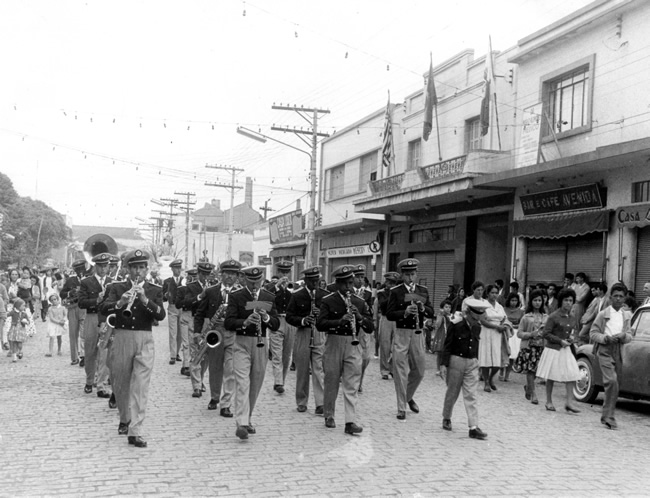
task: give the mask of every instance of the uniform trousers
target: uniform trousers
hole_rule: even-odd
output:
[[[190,311],[180,311],[180,323],[181,343],[180,352],[182,360],[182,367],[189,367],[191,358],[190,344],[194,328],[194,319]]]
[[[478,359],[472,358],[465,358],[451,354],[449,365],[447,371],[447,390],[445,396],[443,408],[443,419],[447,419],[451,420],[453,408],[457,400],[462,387],[464,403],[468,419],[468,427],[478,427],[477,393],[479,382],[479,363]]]
[[[299,327],[296,332],[293,356],[296,368],[296,405],[308,406],[310,388],[309,383],[310,376],[309,371],[311,366],[312,373],[311,377],[315,403],[316,407],[323,406],[324,400],[324,377],[323,362],[324,340],[325,334],[314,329],[313,347],[309,347],[312,340],[312,331],[311,327]]]
[[[181,313],[175,305],[170,303],[168,306],[167,314],[168,320],[169,342],[170,358],[175,359],[180,353],[182,345],[182,336],[180,323],[181,317]]]
[[[619,380],[622,374],[622,360],[620,343],[603,345],[599,343],[597,354],[601,369],[604,388],[604,399],[601,417],[603,421],[616,420],[614,415],[619,391]]]
[[[339,380],[343,391],[345,415],[345,423],[351,423],[356,422],[356,406],[358,398],[358,389],[361,376],[362,350],[360,345],[351,346],[352,336],[347,336],[328,334],[323,355],[324,379],[324,417],[334,417],[336,401],[339,389]]]
[[[151,375],[155,358],[153,333],[149,331],[116,329],[114,335],[114,339],[112,347],[111,369],[113,382],[113,391],[115,395],[121,423],[130,422],[128,436],[141,436],[148,398]]]
[[[385,316],[380,316],[379,324],[380,370],[380,375],[389,375],[392,371],[392,357],[391,353],[393,337],[396,326],[395,321],[389,321]]]
[[[397,411],[406,411],[407,404],[413,397],[425,374],[425,358],[424,347],[425,337],[423,333],[417,335],[413,329],[396,328],[394,333],[392,350],[393,374],[397,398]]]
[[[207,352],[203,359],[200,372],[202,379],[207,368],[209,375],[209,384],[211,400],[219,401],[221,395],[223,379],[224,352],[223,339],[221,344],[215,348],[208,348]],[[205,318],[202,333],[205,333],[209,329],[210,319]],[[218,327],[219,332],[222,333],[224,328]]]
[[[232,407],[235,388],[234,361],[234,350],[236,337],[236,333],[233,331],[220,330],[222,334],[223,360],[223,375],[222,390],[220,402],[220,409]]]
[[[291,355],[293,350],[296,330],[294,326],[287,324],[285,316],[279,316],[280,324],[278,331],[270,331],[270,347],[272,355],[272,361],[274,380],[274,385],[283,385],[291,362]]]
[[[101,360],[100,351],[98,347],[100,326],[98,322],[98,315],[95,313],[87,313],[84,322],[84,344],[85,356],[84,365],[86,376],[86,385],[93,385],[96,380],[97,391],[107,391],[108,377],[105,362],[105,354],[103,365]],[[102,372],[102,375],[96,379],[96,373]]]
[[[253,336],[236,335],[233,354],[234,366],[235,388],[234,404],[235,410],[235,419],[238,427],[251,425],[251,417],[264,380],[265,372],[268,361],[268,354],[267,347],[257,347],[258,338]]]
[[[84,356],[84,346],[83,335],[84,323],[86,315],[86,310],[79,309],[78,305],[72,305],[68,310],[68,314],[69,334],[71,359],[73,362]]]

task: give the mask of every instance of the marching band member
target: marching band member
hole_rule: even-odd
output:
[[[124,255],[124,262],[128,269],[129,277],[128,281],[112,283],[109,288],[109,295],[102,306],[102,313],[107,316],[115,312],[115,329],[112,349],[111,368],[114,392],[116,397],[120,418],[118,429],[120,435],[128,434],[128,443],[140,447],[146,447],[147,443],[141,435],[148,397],[149,387],[154,360],[154,343],[152,331],[153,322],[164,320],[166,315],[162,302],[162,288],[145,280],[148,267],[149,254],[141,250],[135,250]]]
[[[220,264],[222,282],[206,289],[205,297],[199,302],[194,318],[194,330],[206,331],[212,329],[218,330],[222,337],[220,346],[208,349],[207,358],[211,398],[207,410],[215,410],[221,402],[220,415],[224,417],[232,417],[231,402],[235,386],[233,366],[233,350],[235,342],[235,332],[225,330],[224,325],[225,314],[231,293],[240,287],[236,282],[241,265],[238,261],[228,260]]]
[[[274,331],[279,328],[280,322],[275,309],[274,295],[266,290],[260,289],[264,274],[263,268],[253,266],[242,269],[245,280],[246,286],[232,293],[229,299],[225,321],[225,329],[236,332],[234,351],[235,397],[236,436],[242,439],[248,439],[248,434],[255,434],[256,430],[251,423],[251,417],[260,391],[262,386],[268,361],[265,337],[267,329]],[[246,303],[264,301],[268,302],[269,312],[262,309],[248,309]]]
[[[292,294],[287,310],[286,319],[287,323],[297,328],[294,346],[293,356],[296,367],[296,402],[298,412],[306,412],[309,398],[309,389],[310,367],[314,395],[316,415],[324,415],[324,377],[323,362],[324,340],[323,333],[316,330],[316,320],[320,311],[320,306],[323,298],[330,293],[317,287],[321,276],[319,265],[302,271],[305,286]]]
[[[113,281],[119,280],[118,265],[120,261],[119,257],[115,255],[109,255],[108,272],[107,276]]]
[[[277,268],[280,275],[275,285],[270,285],[265,289],[275,294],[275,304],[280,322],[280,328],[276,331],[272,331],[269,338],[274,379],[274,390],[279,394],[284,394],[284,384],[291,361],[291,357],[296,333],[295,328],[287,323],[286,316],[287,309],[292,293],[289,287],[289,276],[293,263],[289,261],[281,261],[277,263]]]
[[[83,333],[86,311],[79,308],[78,303],[78,295],[80,284],[84,274],[86,265],[86,261],[82,259],[73,262],[72,267],[76,274],[67,278],[60,292],[60,296],[63,303],[68,309],[68,319],[71,360],[71,365],[77,365],[84,366],[84,354]]]
[[[97,380],[97,396],[101,398],[110,398],[108,383],[108,372],[106,368],[106,355],[101,355],[98,346],[100,328],[107,318],[100,313],[100,307],[105,298],[106,286],[112,281],[106,275],[111,254],[102,253],[91,258],[94,265],[94,274],[83,279],[80,283],[78,307],[86,311],[86,317],[84,321],[84,342],[86,383],[84,389],[84,393],[92,393],[96,372],[101,373]]]
[[[167,313],[168,317],[169,344],[170,356],[169,364],[173,365],[178,361],[182,361],[179,355],[181,350],[186,351],[187,343],[183,349],[182,345],[182,335],[180,332],[180,311],[175,305],[177,290],[184,283],[181,274],[183,262],[180,258],[168,263],[172,271],[172,276],[165,279],[162,286],[163,292],[163,301],[168,303]]]
[[[419,408],[413,397],[424,376],[425,370],[425,358],[424,347],[425,337],[422,331],[425,318],[433,318],[434,312],[429,299],[427,287],[416,284],[419,260],[412,258],[408,258],[397,263],[404,283],[391,289],[389,296],[386,313],[388,320],[396,322],[392,348],[393,372],[397,398],[397,418],[402,421],[406,417],[405,413],[407,404],[413,413],[419,413]],[[421,299],[410,299],[417,294]]]
[[[100,348],[100,356],[105,364],[108,375],[112,386],[111,361],[112,340],[114,329],[106,321],[107,328],[105,332],[106,337],[100,340],[100,342],[104,342],[103,348]],[[119,270],[120,257],[115,255],[110,255],[108,270],[109,276],[113,283],[120,281],[122,281]],[[117,409],[117,404],[114,391],[112,392],[108,402],[109,409]],[[105,300],[108,296],[108,292],[105,292]]]
[[[187,286],[197,278],[199,272],[195,269],[191,269],[186,272],[185,284],[178,287],[176,294],[175,306],[180,312],[180,328],[181,342],[182,364],[180,374],[190,377],[190,358],[189,339],[193,332],[193,320],[191,306],[185,304],[185,297],[187,290]]]
[[[183,302],[183,309],[189,309],[191,317],[188,329],[189,341],[190,358],[194,358],[198,354],[202,337],[202,326],[197,330],[194,325],[194,317],[200,301],[205,298],[207,287],[207,279],[214,268],[213,264],[206,262],[199,262],[197,265],[198,276],[196,280],[187,284],[184,295]],[[207,362],[203,361],[199,364],[195,366],[192,362],[189,366],[193,392],[191,397],[200,398],[204,389],[203,380],[204,374],[207,367]]]
[[[353,284],[354,290],[354,294],[365,302],[369,310],[373,310],[373,297],[371,291],[364,287],[364,281],[366,274],[366,265],[360,264],[355,266],[354,271],[354,279]],[[358,392],[363,393],[363,388],[362,388],[365,371],[370,361],[371,349],[371,340],[372,336],[369,334],[362,334],[359,339],[362,347],[362,364],[361,377]]]
[[[387,319],[386,314],[389,294],[391,289],[395,286],[400,279],[399,273],[395,272],[387,272],[384,276],[385,281],[383,289],[377,292],[379,320],[378,329],[379,327],[380,361],[380,373],[383,380],[388,380],[390,374],[392,374],[391,355],[392,342],[395,329],[395,322]]]
[[[330,428],[336,427],[334,416],[336,400],[338,395],[340,380],[342,384],[345,410],[345,433],[353,435],[361,433],[363,429],[356,424],[356,412],[357,394],[361,376],[362,351],[359,345],[353,345],[362,331],[369,334],[373,331],[372,315],[365,302],[353,294],[353,267],[348,264],[337,268],[333,273],[337,286],[337,291],[323,298],[316,324],[319,331],[328,333],[323,357],[324,375],[324,405],[325,427]]]

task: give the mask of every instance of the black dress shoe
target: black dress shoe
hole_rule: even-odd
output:
[[[71,365],[77,365],[79,362],[79,360],[75,360],[71,362]]]
[[[190,372],[189,367],[182,367],[180,371],[180,374],[185,376],[190,377]]]
[[[304,405],[298,405],[297,407],[297,411],[301,413],[305,412],[307,411],[307,407]]]
[[[206,392],[206,389],[205,384],[202,384],[201,389],[200,388],[201,392]]]
[[[388,380],[388,378],[389,378],[387,374],[383,374],[385,375],[382,375],[382,380]]]
[[[416,402],[412,399],[408,401],[408,405],[411,411],[415,413],[419,413],[419,407]]]
[[[215,410],[217,409],[218,401],[213,399],[211,399],[207,407],[208,410]]]
[[[97,397],[102,398],[110,398],[111,396],[111,395],[104,391],[97,391]]]
[[[108,402],[108,405],[110,409],[114,409],[118,407],[117,406],[115,395],[116,394],[112,393]]]
[[[133,445],[137,447],[143,448],[147,447],[147,443],[142,437],[138,436],[128,436],[128,444]]]
[[[358,393],[363,393],[363,388],[361,384],[358,389]]]
[[[336,426],[335,422],[333,417],[327,417],[325,420],[325,426],[328,428],[335,428]]]
[[[290,366],[290,371],[295,371],[296,369],[295,363],[293,361]]]
[[[194,389],[193,394],[192,392],[192,397],[197,398],[198,398],[202,397],[202,393],[200,389]]]
[[[442,428],[443,430],[452,431],[452,424],[450,419],[443,419],[442,424]]]
[[[317,406],[315,410],[315,414],[318,415],[323,415],[324,413],[324,407],[322,406]]]
[[[128,431],[130,422],[125,423],[121,423],[121,421],[118,426],[118,435],[124,435],[128,434]]]
[[[347,434],[353,435],[361,433],[363,430],[363,428],[354,423],[346,423],[345,426],[344,432]]]
[[[274,390],[279,394],[283,394],[285,390],[284,389],[283,385],[274,385]]]
[[[609,419],[601,419],[601,423],[605,425],[608,429],[612,430],[616,430],[618,427],[616,422],[615,419],[611,418]]]
[[[236,430],[236,436],[241,439],[244,440],[244,439],[248,439],[248,431],[246,427],[247,426],[238,426]]]
[[[246,425],[248,426],[244,426],[249,434],[256,434],[256,429],[251,425]]]
[[[181,358],[178,354],[175,358],[175,360],[179,362],[183,360]]]
[[[477,427],[477,428],[469,430],[469,437],[475,439],[483,440],[487,439],[487,433],[484,433],[481,429]]]
[[[82,357],[84,356],[80,357],[79,363],[79,367],[84,367],[85,363],[84,357]]]
[[[220,410],[220,416],[227,418],[232,418],[233,416],[233,415],[229,407],[225,407]]]
[[[176,359],[175,358],[171,358],[169,362],[170,365],[175,365],[176,361]]]
[[[92,393],[92,385],[85,385],[84,389],[84,393],[88,393],[86,394]]]
[[[406,417],[405,412],[406,411],[399,410],[397,413],[397,414],[396,418],[400,420],[405,420]]]

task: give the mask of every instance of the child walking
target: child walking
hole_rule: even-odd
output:
[[[25,301],[18,297],[14,302],[12,311],[10,312],[11,322],[11,327],[8,333],[8,339],[10,346],[10,352],[12,355],[12,361],[15,362],[23,357],[22,348],[23,342],[27,339],[28,335],[29,316],[26,312],[26,305]]]
[[[54,340],[56,336],[58,350],[57,353],[60,357],[61,353],[62,342],[62,334],[66,332],[67,326],[66,322],[67,318],[67,309],[61,305],[60,299],[58,295],[54,294],[48,298],[50,305],[47,313],[48,323],[49,351],[45,356],[48,357],[53,357]]]

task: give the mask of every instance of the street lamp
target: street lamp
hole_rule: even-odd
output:
[[[292,145],[255,131],[241,126],[237,128],[237,133],[251,139],[264,143],[268,140],[275,142],[306,154],[310,159],[310,167],[312,178],[310,192],[310,208],[307,219],[306,242],[306,247],[305,268],[315,265],[314,249],[315,229],[315,197],[316,193],[315,170],[315,157],[310,153]]]

